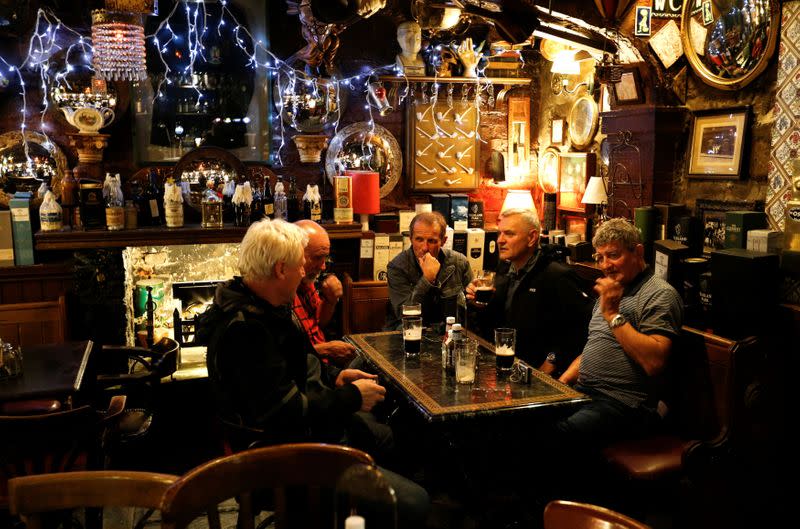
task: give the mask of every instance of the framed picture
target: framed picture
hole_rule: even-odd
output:
[[[646,99],[641,74],[637,65],[628,65],[623,67],[623,71],[622,76],[619,82],[613,84],[613,90],[614,103],[617,105],[628,105],[645,103]]]
[[[695,204],[696,212],[696,216],[700,218],[703,226],[704,252],[709,253],[714,250],[720,249],[724,248],[726,231],[726,212],[738,210],[763,211],[764,205],[764,201],[697,199]]]
[[[596,153],[560,153],[559,176],[559,188],[557,206],[559,210],[578,212],[585,212],[585,205],[581,202],[589,177],[596,174]]]
[[[559,145],[563,143],[564,139],[564,120],[560,118],[551,120],[551,144],[555,145]]]
[[[737,107],[739,108],[710,110],[695,112],[691,137],[688,176],[696,178],[723,179],[738,179],[744,176],[747,141],[750,124],[749,107]]]

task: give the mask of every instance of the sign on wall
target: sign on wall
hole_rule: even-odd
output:
[[[652,18],[678,18],[681,16],[683,0],[652,0]],[[693,1],[695,0],[688,0]]]

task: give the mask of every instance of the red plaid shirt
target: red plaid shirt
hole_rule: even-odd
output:
[[[324,334],[319,326],[318,319],[319,310],[322,303],[320,296],[313,283],[309,283],[301,282],[297,290],[293,305],[293,311],[301,323],[311,342],[315,345],[326,342]]]

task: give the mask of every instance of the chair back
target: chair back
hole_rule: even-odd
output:
[[[343,446],[311,443],[301,444],[288,444],[247,450],[211,461],[190,471],[175,482],[165,494],[162,506],[162,528],[167,529],[182,529],[203,513],[207,513],[210,528],[219,527],[217,507],[223,501],[236,497],[239,502],[238,529],[254,529],[256,516],[264,505],[264,493],[260,492],[254,496],[252,491],[267,491],[269,508],[275,512],[275,528],[282,529],[289,527],[321,528],[331,526],[330,509],[326,510],[326,497],[331,497],[339,478],[350,467],[358,464],[373,465],[373,459],[364,452]],[[302,491],[304,498],[297,498],[296,491]]]
[[[61,295],[58,300],[37,302],[8,304],[0,304],[0,338],[13,345],[38,345],[50,343],[63,343],[67,335],[67,322],[65,298]]]
[[[44,514],[54,511],[96,507],[136,507],[153,510],[160,509],[163,494],[178,477],[173,475],[145,472],[123,471],[77,471],[36,475],[13,478],[8,483],[10,512],[21,517],[29,529],[42,529]]]
[[[15,477],[37,474],[62,472],[95,468],[103,463],[102,450],[106,438],[107,426],[117,419],[124,409],[125,396],[119,396],[112,399],[106,414],[101,414],[88,405],[53,413],[40,413],[29,415],[0,415],[0,469],[0,507],[7,505],[7,481]]]
[[[544,509],[544,529],[650,529],[650,526],[635,520],[615,511],[595,505],[559,500],[553,500]]]

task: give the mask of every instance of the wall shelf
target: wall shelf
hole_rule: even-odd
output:
[[[61,250],[115,248],[134,246],[197,244],[230,243],[239,243],[246,232],[246,228],[229,225],[219,229],[203,228],[198,224],[187,224],[181,228],[147,227],[130,230],[109,231],[105,230],[84,230],[49,232],[37,232],[34,237],[35,250]],[[332,240],[357,239],[361,237],[361,225],[357,223],[348,224],[323,224]]]
[[[462,77],[445,77],[423,76],[410,77],[398,76],[380,76],[379,79],[384,82],[401,83],[410,82],[408,83],[430,82],[434,82],[446,84],[452,83],[461,84],[492,84],[515,85],[530,85],[532,78],[500,78],[480,77],[476,78]]]

